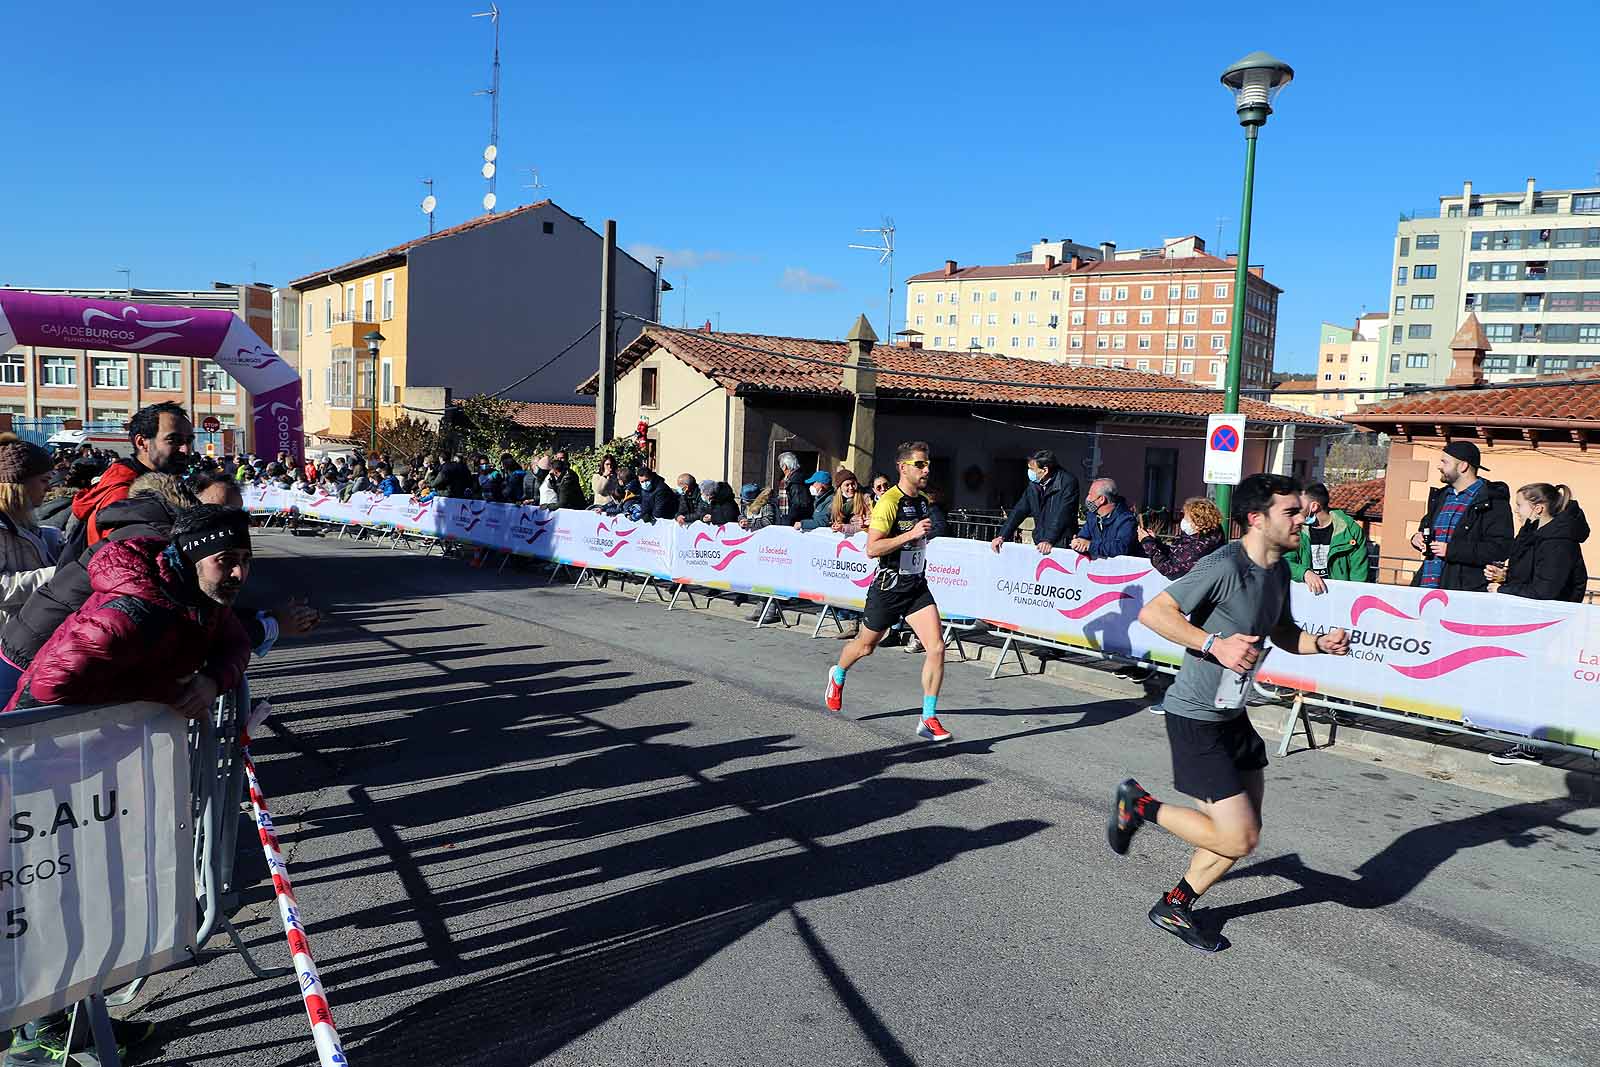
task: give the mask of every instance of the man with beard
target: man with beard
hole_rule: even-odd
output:
[[[249,574],[251,559],[249,515],[240,509],[206,503],[179,513],[170,541],[144,537],[110,542],[92,557],[88,567],[94,594],[54,632],[28,668],[6,710],[56,704],[88,705],[145,700],[165,703],[191,719],[207,713],[219,693],[240,685],[251,650],[246,633],[231,608]]]
[[[183,408],[174,402],[163,402],[142,407],[128,423],[128,433],[135,455],[119,459],[108,467],[97,483],[74,497],[72,508],[75,525],[68,532],[68,558],[75,558],[85,546],[97,543],[103,536],[95,520],[97,513],[108,504],[126,499],[133,481],[141,475],[154,472],[181,476],[188,469],[194,438],[192,423]]]

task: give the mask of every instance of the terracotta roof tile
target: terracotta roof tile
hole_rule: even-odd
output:
[[[584,403],[521,402],[512,410],[512,418],[518,425],[534,428],[594,430],[596,423],[594,404]]]
[[[289,286],[297,286],[343,272],[366,263],[403,255],[411,249],[426,242],[459,234],[548,206],[555,206],[551,200],[547,199],[496,214],[488,214],[474,218],[464,223],[422,236],[385,250],[324,270],[318,270],[290,282]]]
[[[1426,393],[1414,394],[1395,401],[1365,406],[1346,420],[1361,425],[1393,428],[1394,416],[1433,416],[1443,423],[1470,423],[1474,418],[1568,420],[1577,423],[1600,423],[1600,371],[1548,378],[1548,384],[1512,389]]]
[[[1039,385],[1061,385],[1194,388],[1192,382],[1143,372],[1099,367],[1074,367],[1056,363],[1001,356],[877,345],[872,354],[878,368],[877,396],[1127,413],[1201,417],[1222,411],[1222,393],[1210,391],[1188,393],[1078,392]],[[650,326],[619,355],[616,368],[619,378],[659,347],[731,391],[743,393],[783,393],[821,397],[848,397],[841,370],[849,352],[845,342],[748,334],[686,332]],[[1336,420],[1305,414],[1253,399],[1242,399],[1241,411],[1253,420],[1330,427],[1341,426]],[[928,375],[952,375],[1002,381],[1001,385],[942,381]],[[792,361],[772,352],[837,363],[839,369]],[[579,393],[592,393],[598,384],[593,376],[577,388]]]
[[[1383,477],[1361,481],[1349,482],[1329,487],[1330,506],[1342,510],[1355,517],[1373,520],[1381,520],[1383,515],[1383,504],[1386,481]]]

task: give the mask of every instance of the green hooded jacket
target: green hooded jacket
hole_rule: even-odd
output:
[[[1368,542],[1361,526],[1344,511],[1331,508],[1333,536],[1330,548],[1328,579],[1366,583],[1370,579],[1370,568]],[[1284,557],[1294,581],[1304,581],[1305,575],[1310,568],[1312,557],[1309,524],[1302,530],[1299,548]]]

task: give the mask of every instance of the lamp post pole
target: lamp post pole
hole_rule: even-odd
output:
[[[381,344],[386,340],[376,328],[363,337],[368,346],[370,361],[370,388],[371,399],[369,433],[369,447],[368,460],[377,453],[378,392],[379,384],[379,353]]]
[[[1273,110],[1271,105],[1278,92],[1293,79],[1293,70],[1289,65],[1260,50],[1246,56],[1223,72],[1221,82],[1234,96],[1238,120],[1245,129],[1246,151],[1229,354],[1226,371],[1223,413],[1237,415],[1244,354],[1244,332],[1247,304],[1254,179],[1258,133]],[[1223,518],[1225,530],[1231,529],[1232,485],[1216,485],[1216,501]]]

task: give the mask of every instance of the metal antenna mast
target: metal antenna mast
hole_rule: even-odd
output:
[[[489,143],[483,154],[484,163],[480,171],[488,184],[488,190],[482,202],[485,212],[493,212],[496,202],[496,170],[497,164],[501,76],[499,19],[500,11],[496,3],[491,2],[489,11],[474,14],[472,18],[489,17],[493,25],[494,37],[491,87],[486,90],[479,90],[473,95],[488,95],[491,102],[491,121]]]
[[[887,313],[888,317],[886,326],[891,343],[894,332],[894,271],[893,267],[895,224],[892,218],[885,216],[879,228],[859,228],[858,232],[874,234],[878,235],[881,243],[877,245],[851,244],[847,247],[852,249],[872,251],[880,254],[880,264],[886,264],[888,269]]]
[[[531,182],[522,186],[522,188],[534,191],[533,198],[537,198],[539,191],[548,187],[540,180],[539,170],[536,168],[528,168],[531,178]]]
[[[437,201],[433,193],[434,179],[430,178],[420,179],[428,191],[421,203],[421,209],[428,217],[428,232],[431,236],[434,232],[435,222],[434,217]]]

